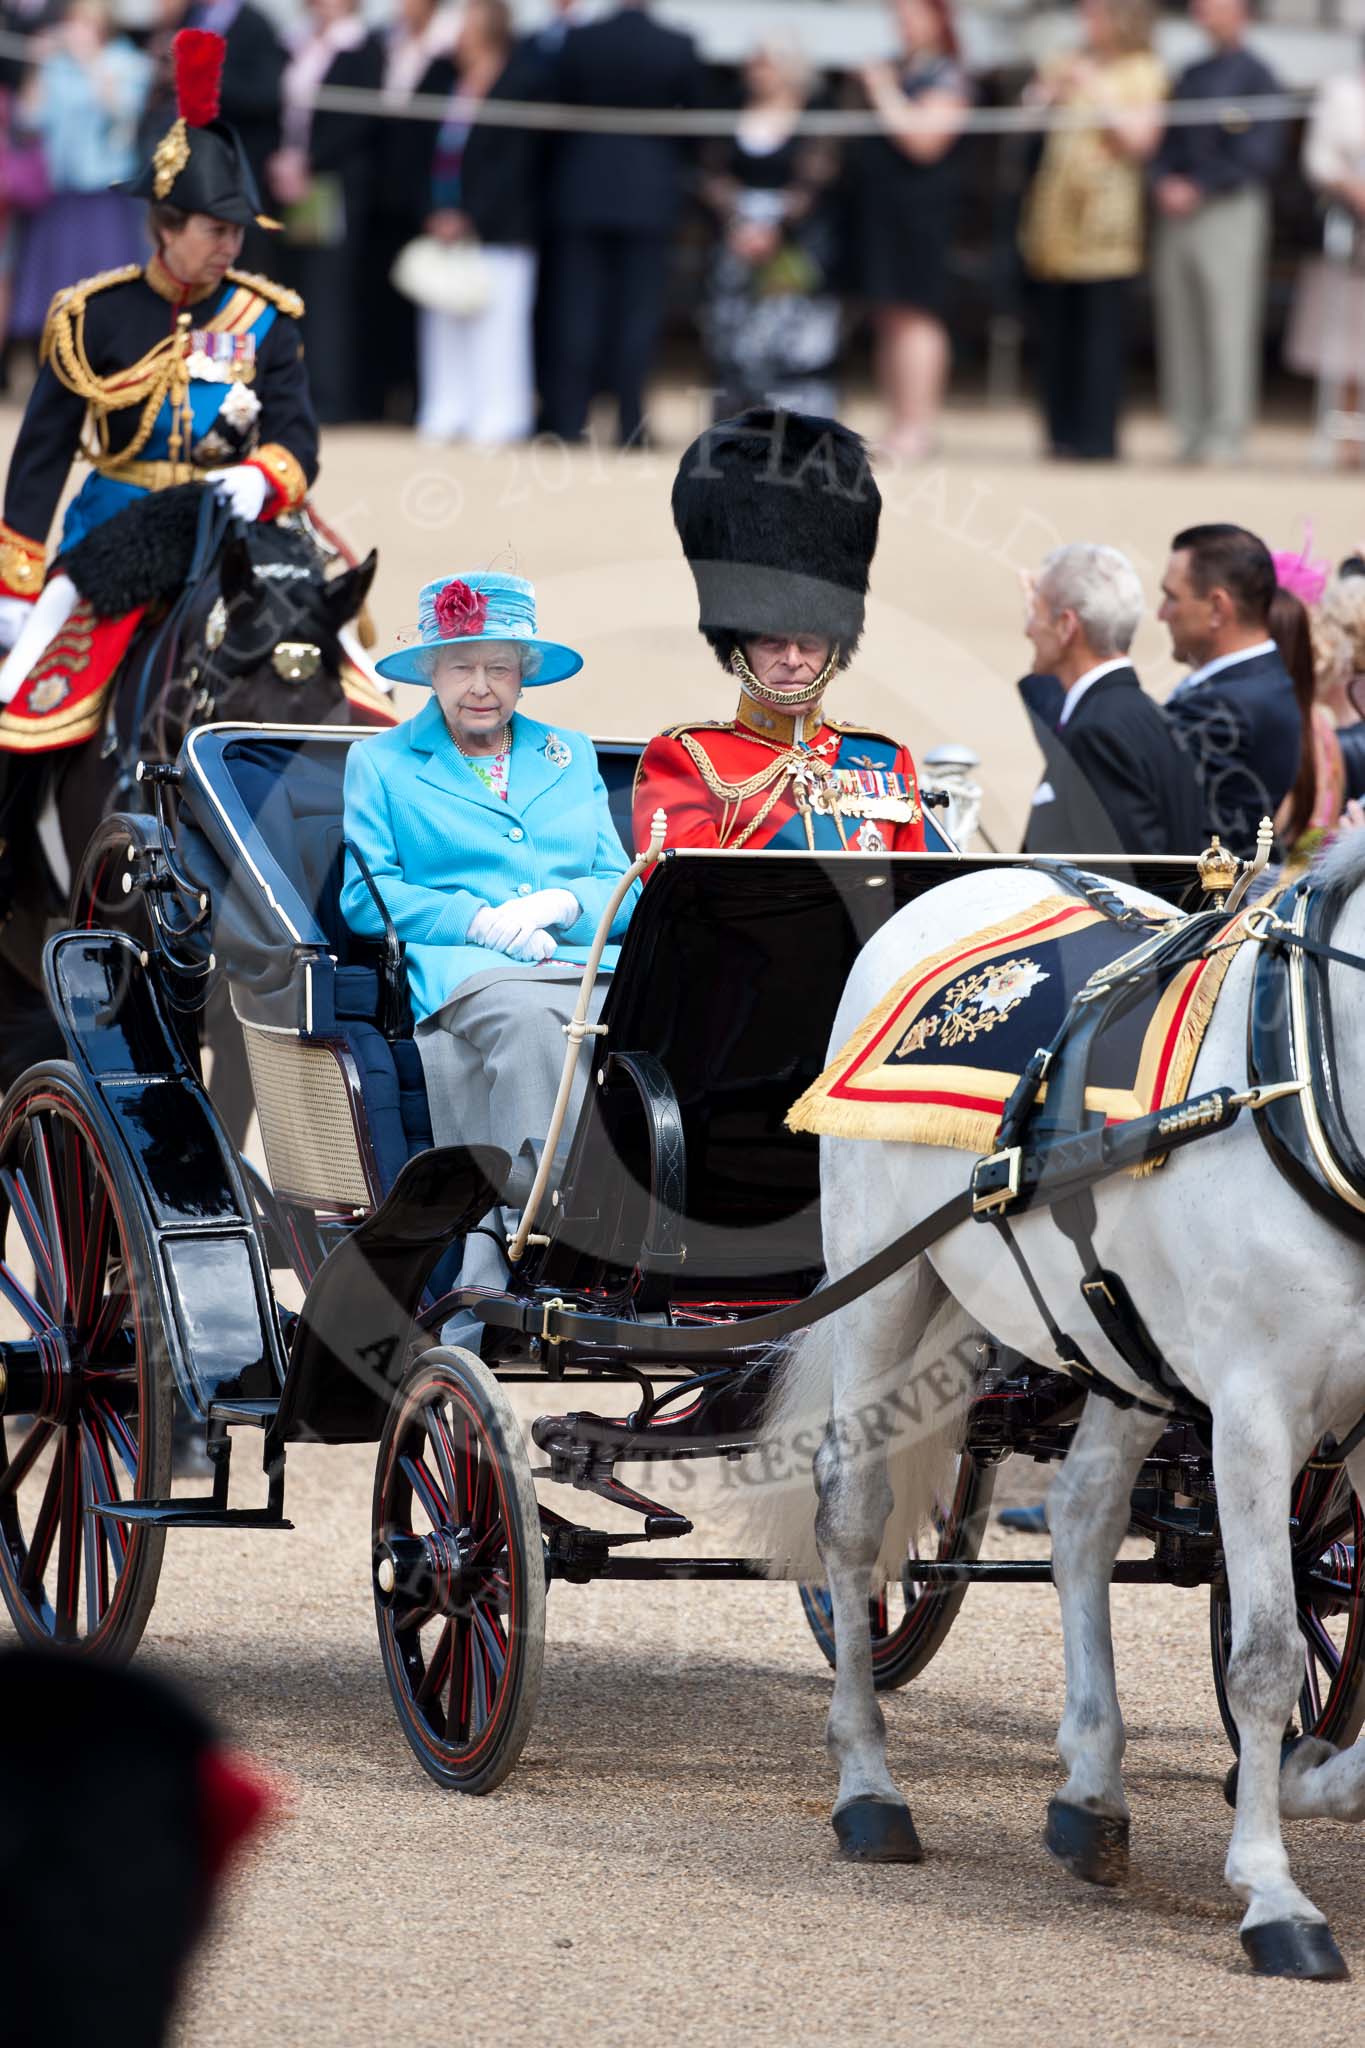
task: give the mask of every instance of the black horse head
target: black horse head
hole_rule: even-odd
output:
[[[188,726],[216,719],[298,723],[346,722],[349,707],[340,682],[349,659],[340,639],[341,629],[358,615],[368,595],[378,561],[373,550],[362,563],[330,576],[321,550],[308,532],[279,525],[236,526],[231,529],[218,556],[217,568],[196,593],[183,622],[174,670],[181,688],[164,707],[181,718],[178,733],[170,716],[157,740],[172,753]]]

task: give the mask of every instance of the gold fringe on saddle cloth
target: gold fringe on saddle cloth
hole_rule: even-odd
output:
[[[1107,923],[1118,941],[1109,966],[1095,970],[1100,979],[1133,943],[1110,920],[1072,896],[1055,895],[995,925],[969,935],[912,968],[874,1008],[785,1118],[792,1131],[948,1146],[984,1154],[994,1145],[1004,1105],[1020,1075],[997,1067],[945,1063],[925,1056],[936,1040],[973,1045],[1021,1009],[1047,974],[1021,953],[1059,943],[1070,935]],[[1088,1087],[1085,1106],[1116,1123],[1184,1100],[1199,1050],[1236,946],[1227,946],[1189,964],[1172,975],[1151,1012],[1131,1086]],[[1162,1158],[1131,1169],[1139,1175],[1155,1170]],[[1028,1053],[1039,1043],[1041,1034],[1027,1037]]]

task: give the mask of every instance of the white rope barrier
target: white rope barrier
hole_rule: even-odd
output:
[[[381,90],[323,86],[313,97],[314,108],[384,119],[476,122],[488,127],[695,139],[734,136],[740,125],[739,109],[649,109],[575,105],[557,102],[454,98],[440,95],[413,95],[397,105]],[[873,137],[887,133],[928,134],[950,130],[965,135],[1024,135],[1104,126],[1104,115],[1093,109],[1019,106],[970,108],[964,112],[911,106],[892,123],[872,109],[807,109],[794,118],[791,133],[838,139]],[[1298,120],[1311,108],[1315,93],[1307,89],[1233,100],[1168,101],[1162,105],[1162,118],[1168,127],[1221,125],[1236,129],[1253,121]],[[32,38],[0,30],[0,56],[32,62]]]

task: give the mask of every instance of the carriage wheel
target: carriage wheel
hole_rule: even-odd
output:
[[[376,1613],[385,1673],[403,1732],[425,1770],[444,1788],[474,1794],[491,1792],[514,1767],[529,1733],[539,1696],[544,1644],[546,1576],[538,1506],[520,1428],[503,1391],[488,1368],[466,1350],[439,1347],[420,1354],[395,1395],[379,1446],[372,1519]]]
[[[912,1547],[897,1587],[888,1586],[869,1603],[875,1688],[880,1691],[895,1689],[915,1678],[935,1656],[949,1632],[967,1590],[966,1583],[936,1591],[914,1576],[915,1563],[924,1554]],[[994,1470],[965,1455],[959,1459],[954,1493],[947,1509],[935,1518],[939,1541],[931,1554],[935,1562],[972,1562],[979,1556],[994,1488]],[[803,1584],[800,1595],[805,1615],[820,1648],[831,1667],[836,1663],[832,1605],[827,1587]]]
[[[1307,1735],[1344,1747],[1354,1741],[1365,1721],[1365,1515],[1343,1469],[1314,1470],[1310,1466],[1300,1476],[1294,1488],[1291,1525],[1297,1616],[1304,1647],[1304,1676],[1298,1700],[1298,1719],[1287,1736]],[[1211,1589],[1210,1628],[1214,1680],[1220,1714],[1234,1752],[1239,1750],[1239,1737],[1227,1697],[1226,1680],[1231,1651],[1231,1612],[1226,1580],[1221,1578]]]
[[[107,1146],[71,1067],[55,1064],[32,1069],[14,1085],[0,1115],[0,1354],[4,1383],[0,1401],[0,1591],[18,1632],[25,1641],[125,1657],[138,1645],[152,1607],[161,1565],[164,1530],[130,1527],[90,1511],[99,1504],[163,1497],[171,1490],[171,1407],[169,1372],[146,1246],[125,1168]]]

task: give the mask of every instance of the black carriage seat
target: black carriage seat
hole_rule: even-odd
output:
[[[423,1072],[404,987],[389,988],[383,946],[352,932],[339,909],[343,877],[343,779],[348,745],[364,741],[363,733],[298,728],[220,727],[196,735],[189,752],[197,774],[188,778],[189,817],[182,812],[180,836],[183,857],[194,876],[215,891],[215,948],[232,978],[262,989],[283,984],[291,965],[290,937],[268,899],[272,895],[307,942],[323,944],[335,960],[333,999],[337,1030],[355,1065],[381,1195],[387,1193],[405,1162],[434,1143]],[[631,790],[639,745],[605,741],[598,749],[619,833],[628,844]],[[254,852],[263,887],[227,886],[233,831]],[[208,784],[218,802],[210,805],[194,795],[195,780]],[[241,858],[235,858],[232,873],[242,875]]]

